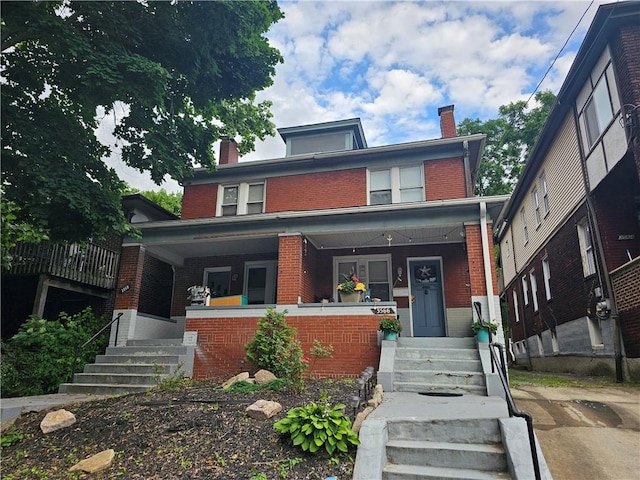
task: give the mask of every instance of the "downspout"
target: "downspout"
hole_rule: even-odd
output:
[[[494,321],[496,318],[492,277],[490,257],[491,253],[492,253],[490,248],[487,236],[488,231],[487,226],[487,213],[486,202],[482,201],[480,204],[480,216],[481,236],[484,268],[485,280],[487,293],[489,316],[489,321]]]
[[[473,187],[471,184],[471,175],[469,161],[469,148],[468,141],[464,139],[463,144],[463,160],[465,180],[466,192],[466,197],[473,197]]]

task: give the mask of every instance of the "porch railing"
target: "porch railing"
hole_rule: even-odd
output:
[[[81,244],[68,244],[43,242],[39,244],[31,244],[25,243],[17,245],[12,251],[13,261],[9,274],[36,274],[47,273],[63,278],[102,288],[115,288],[119,257],[119,253],[91,243]]]
[[[510,417],[515,417],[524,418],[526,422],[533,466],[535,478],[537,480],[541,480],[540,468],[533,426],[533,418],[529,413],[518,410],[516,406],[508,383],[504,352],[504,346],[498,343],[494,343],[490,338],[489,348],[491,359],[492,369],[492,373],[498,372],[505,394]],[[498,355],[500,360],[498,360],[494,349],[498,350]]]

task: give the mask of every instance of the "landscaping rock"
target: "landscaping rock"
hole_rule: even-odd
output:
[[[373,407],[369,406],[362,411],[357,414],[356,418],[353,423],[352,430],[356,433],[358,433],[362,425],[363,421],[367,418],[370,413],[374,411]]]
[[[263,369],[262,369],[255,373],[254,377],[257,384],[265,384],[277,378],[273,373],[267,370]]]
[[[40,425],[41,430],[45,434],[70,426],[76,422],[76,418],[74,414],[64,409],[60,409],[46,414]]]
[[[231,378],[230,378],[222,384],[222,388],[224,389],[228,389],[232,384],[238,381],[247,380],[249,379],[249,373],[247,372],[243,372]]]
[[[257,419],[267,419],[272,417],[284,409],[281,404],[277,402],[264,400],[257,400],[257,401],[248,407],[247,406],[246,413],[251,417]]]
[[[112,449],[108,449],[81,461],[69,469],[69,471],[76,471],[81,470],[88,473],[94,473],[108,468],[112,465],[115,455],[115,451]]]

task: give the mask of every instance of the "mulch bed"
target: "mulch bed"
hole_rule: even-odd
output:
[[[352,477],[356,449],[332,458],[324,451],[312,456],[289,444],[273,427],[274,422],[285,416],[289,409],[319,400],[325,391],[332,404],[345,403],[356,392],[353,380],[307,380],[303,393],[266,391],[246,394],[223,391],[218,383],[211,381],[197,382],[176,392],[155,390],[142,394],[135,394],[70,405],[63,407],[76,415],[77,421],[72,426],[43,435],[39,426],[46,412],[23,414],[9,431],[18,431],[24,435],[23,440],[1,450],[0,478],[6,479],[110,479],[114,478],[137,479],[231,479],[254,480],[289,479],[323,479],[332,476],[342,480]],[[67,472],[74,464],[105,449],[115,449],[116,455],[113,465],[107,470],[92,474]],[[282,404],[283,412],[267,420],[256,420],[246,415],[245,409],[258,399],[273,400]],[[347,407],[345,413],[352,417],[351,407]]]

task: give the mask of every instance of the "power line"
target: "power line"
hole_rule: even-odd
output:
[[[533,97],[543,82],[546,78],[550,71],[568,43],[594,2],[594,0],[592,0],[576,24],[565,42],[562,47],[553,60],[551,64],[538,84],[530,96],[526,101],[525,106],[527,106],[529,102]]]

